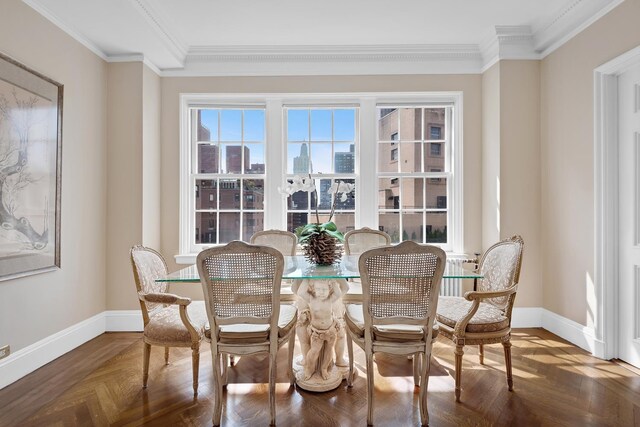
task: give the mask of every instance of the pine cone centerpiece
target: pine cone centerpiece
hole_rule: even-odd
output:
[[[340,260],[342,253],[342,248],[337,244],[344,240],[342,234],[337,229],[336,225],[332,222],[328,222],[323,224],[308,224],[295,230],[300,242],[303,245],[304,255],[310,262],[321,265],[330,265]]]
[[[321,233],[314,234],[307,239],[303,246],[305,256],[310,262],[321,265],[330,265],[340,260],[342,255],[342,249],[338,244],[338,240],[325,232],[319,232]]]

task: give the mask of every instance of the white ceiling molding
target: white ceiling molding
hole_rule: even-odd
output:
[[[144,43],[140,42],[135,47],[124,41],[108,54],[97,46],[111,46],[103,41],[109,36],[102,34],[105,39],[93,41],[53,12],[54,0],[23,0],[23,1],[106,61],[138,60],[143,62],[161,76],[219,76],[376,74],[468,74],[481,73],[500,60],[513,59],[542,59],[622,2],[624,0],[567,0],[560,2],[560,8],[547,14],[538,14],[530,25],[496,25],[491,37],[478,44],[309,45],[205,45],[190,45],[183,41],[176,24],[162,7],[162,3],[149,0],[121,0],[138,13],[139,31],[144,31]],[[66,16],[64,6],[56,11]],[[78,28],[82,28],[80,21],[76,21]],[[136,49],[132,53],[126,49]]]
[[[55,14],[37,0],[24,0],[22,1],[28,5],[59,28],[99,57],[106,61],[109,57],[94,43],[79,33],[70,25],[66,23]]]
[[[544,58],[582,31],[623,2],[625,0],[574,0],[550,18],[549,20],[533,27],[534,41],[536,51]]]
[[[179,36],[177,35],[177,31],[168,24],[169,20],[161,14],[158,10],[154,9],[150,2],[146,0],[129,0],[144,18],[149,25],[156,33],[165,47],[168,53],[172,55],[174,59],[180,63],[184,63],[188,48],[187,44],[181,41]]]

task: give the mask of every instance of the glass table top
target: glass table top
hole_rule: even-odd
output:
[[[285,265],[283,273],[283,279],[346,279],[359,278],[360,274],[358,270],[358,261],[359,255],[343,255],[340,262],[336,264],[327,266],[321,266],[311,263],[303,256],[285,256]],[[200,282],[197,266],[193,265],[156,279],[157,282],[181,282],[185,283],[192,282]],[[449,278],[472,279],[482,278],[482,276],[453,263],[447,262],[444,273],[443,278]]]

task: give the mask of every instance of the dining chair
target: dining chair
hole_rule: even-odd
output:
[[[347,232],[344,237],[344,247],[346,255],[358,255],[370,249],[381,246],[389,246],[391,243],[391,238],[386,232],[371,229],[367,227],[361,228]]]
[[[463,347],[467,345],[479,345],[479,363],[484,364],[484,344],[502,343],[504,349],[508,389],[513,390],[510,335],[512,311],[520,275],[524,243],[521,236],[515,235],[491,246],[480,259],[477,271],[484,277],[477,282],[477,291],[466,292],[464,297],[441,297],[437,312],[440,333],[455,343],[455,393],[456,401],[460,402]]]
[[[428,378],[433,337],[433,327],[438,300],[439,290],[447,256],[443,250],[435,246],[421,245],[411,241],[406,241],[394,246],[381,247],[366,251],[359,257],[359,267],[363,289],[363,304],[347,304],[345,318],[349,337],[347,341],[350,369],[347,381],[351,387],[353,376],[353,342],[364,350],[366,359],[367,379],[367,425],[373,425],[374,370],[373,365],[373,356],[377,353],[385,353],[408,356],[413,355],[414,365],[420,363],[421,369],[419,407],[422,426],[428,424],[427,394]]]
[[[215,401],[213,424],[219,426],[222,414],[222,393],[227,381],[226,374],[227,369],[223,355],[236,355],[240,356],[264,353],[269,354],[269,389],[270,419],[271,425],[275,425],[275,393],[276,355],[279,348],[288,342],[288,373],[292,386],[294,379],[292,368],[293,353],[295,342],[294,327],[297,321],[297,309],[292,305],[279,304],[280,285],[284,264],[283,255],[277,249],[265,246],[252,245],[239,241],[234,241],[224,246],[204,250],[197,256],[197,265],[203,289],[210,328],[205,331],[205,338],[210,341],[213,364],[215,391]]]
[[[272,247],[280,251],[285,256],[292,256],[296,255],[296,252],[298,240],[297,236],[292,232],[280,230],[263,230],[265,231],[260,231],[253,234],[250,239],[250,243],[253,244]]]
[[[140,245],[131,247],[130,254],[136,288],[144,322],[143,340],[144,344],[143,367],[143,388],[147,387],[151,346],[161,346],[165,348],[165,363],[169,364],[169,347],[191,347],[192,353],[193,388],[195,396],[198,392],[199,351],[207,320],[204,303],[200,301],[192,302],[190,298],[180,296],[168,293],[168,283],[156,282],[156,278],[167,275],[167,265],[161,254],[154,250]]]

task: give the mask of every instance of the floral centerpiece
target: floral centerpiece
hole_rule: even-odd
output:
[[[306,179],[296,175],[290,182],[288,181],[284,188],[279,189],[281,193],[289,196],[299,191],[304,191],[316,194],[316,203],[315,212],[316,222],[307,224],[296,228],[295,232],[303,248],[305,257],[312,263],[323,265],[331,265],[340,259],[342,255],[342,247],[338,244],[344,241],[344,237],[332,220],[335,212],[337,201],[345,202],[355,188],[355,184],[347,183],[343,181],[334,181],[327,192],[334,196],[328,221],[320,224],[318,209],[319,200],[318,193],[311,175]]]

